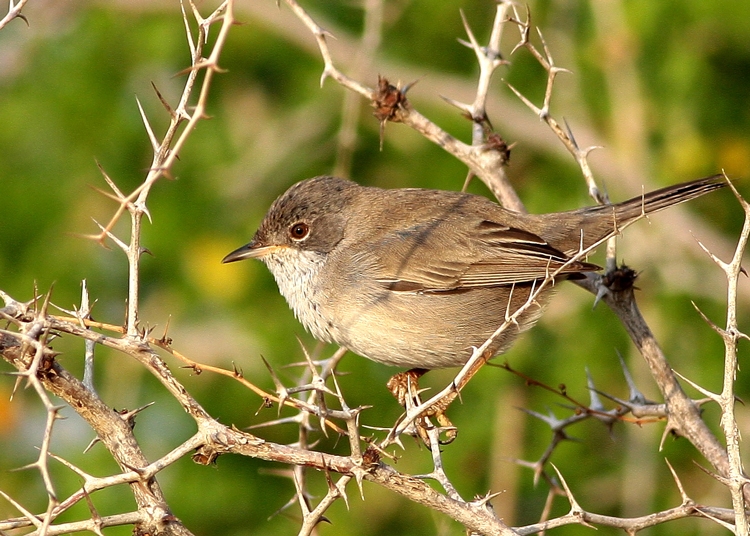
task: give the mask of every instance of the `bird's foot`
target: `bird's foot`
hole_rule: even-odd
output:
[[[409,400],[421,402],[419,395],[418,379],[428,371],[427,369],[414,368],[404,372],[400,372],[391,377],[388,381],[386,385],[389,390],[397,400],[400,405],[406,407]]]
[[[424,410],[414,422],[416,433],[429,449],[431,444],[427,431],[434,426],[430,421],[433,416],[438,424],[445,432],[445,439],[440,439],[439,444],[450,444],[457,436],[457,429],[445,414],[448,407],[459,394],[455,391]],[[426,373],[426,369],[415,368],[395,375],[388,381],[387,386],[400,405],[407,409],[422,404],[418,382],[420,377]]]

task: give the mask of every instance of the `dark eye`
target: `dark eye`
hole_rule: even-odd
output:
[[[301,240],[305,238],[309,233],[309,226],[303,222],[299,222],[290,227],[290,237],[295,240]]]

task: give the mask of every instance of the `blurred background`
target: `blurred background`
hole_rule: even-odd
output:
[[[199,123],[173,170],[176,181],[159,181],[148,199],[153,222],[145,224],[141,318],[159,336],[168,321],[175,348],[201,362],[241,370],[263,388],[274,388],[259,356],[271,361],[286,384],[293,384],[301,370],[283,367],[304,358],[296,338],[323,357],[335,348],[318,346],[297,322],[261,262],[221,265],[222,256],[248,241],[272,200],[297,180],[334,172],[370,186],[460,189],[467,173],[463,164],[403,125],[387,124],[383,149],[379,151],[379,126],[368,104],[328,80],[320,87],[322,63],[313,38],[282,2],[240,0],[235,8],[242,25],[232,29],[210,97],[210,120]],[[158,137],[169,119],[151,88],[152,81],[170,103],[178,99],[190,57],[177,1],[29,1],[24,15],[0,32],[0,289],[23,301],[54,286],[53,303],[70,310],[79,302],[81,280],[87,279],[97,321],[122,324],[127,290],[126,256],[80,237],[111,217],[116,205],[93,188],[106,188],[96,162],[128,193],[142,182],[153,155],[134,100],[140,98]],[[613,200],[623,200],[647,190],[725,170],[730,177],[747,178],[750,159],[750,4],[745,0],[569,1],[529,1],[533,22],[542,29],[556,64],[572,72],[558,76],[551,111],[559,122],[567,120],[581,146],[602,145],[589,159],[597,178]],[[337,67],[373,87],[379,74],[403,84],[419,81],[408,93],[415,107],[453,135],[469,142],[471,124],[439,97],[472,102],[479,70],[472,51],[462,46],[461,8],[481,43],[486,41],[496,6],[491,0],[303,2],[318,22],[337,38],[330,41]],[[723,348],[720,340],[700,318],[691,301],[719,325],[724,325],[726,281],[696,243],[697,239],[728,260],[742,224],[742,211],[730,192],[721,192],[654,216],[628,229],[620,243],[620,258],[639,271],[639,304],[676,370],[715,392],[721,388]],[[517,408],[569,416],[559,399],[498,368],[485,367],[448,412],[460,435],[444,452],[447,473],[463,497],[502,491],[492,504],[508,524],[530,524],[538,519],[549,488],[511,460],[537,460],[551,440],[549,428]],[[690,496],[699,503],[729,506],[728,492],[694,464],[706,464],[687,441],[668,438],[659,450],[664,424],[605,426],[587,421],[570,430],[577,440],[563,443],[552,456],[585,509],[608,515],[638,516],[681,503],[664,459],[674,464]],[[617,354],[622,355],[647,398],[661,400],[647,369],[613,314],[574,285],[562,285],[542,321],[500,360],[585,402],[587,366],[599,389],[623,398],[628,396]],[[273,515],[293,497],[294,485],[278,465],[225,455],[213,469],[184,460],[160,473],[159,480],[176,515],[196,534],[269,535],[297,533],[298,506]],[[510,92],[502,78],[540,105],[547,76],[526,51],[520,50],[496,73],[489,101],[490,120],[513,147],[509,175],[532,213],[573,209],[591,203],[577,166],[548,128]],[[98,348],[96,386],[111,407],[132,408],[154,401],[156,405],[139,416],[136,434],[151,460],[165,454],[194,432],[193,423],[150,375],[127,357]],[[15,378],[0,376],[0,488],[33,512],[43,512],[47,501],[37,471],[9,472],[35,460],[43,434],[44,411],[33,393],[21,390],[9,401]],[[330,510],[319,534],[460,534],[458,524],[366,483],[364,503],[351,486],[349,511],[341,500]],[[276,418],[276,409],[259,410],[261,399],[229,380],[205,374],[195,377],[168,358],[177,376],[214,417],[241,428]],[[401,411],[384,386],[394,370],[350,354],[340,364],[342,388],[350,406],[367,404],[363,425],[390,427]],[[117,470],[103,447],[81,454],[94,435],[68,408],[54,430],[52,450],[99,477]],[[431,471],[430,453],[407,439],[395,468],[412,474]],[[103,516],[134,506],[125,487],[97,493],[92,499]],[[649,530],[649,534],[712,534],[720,530],[709,521],[683,520]],[[66,369],[81,374],[83,343],[61,338],[55,346]],[[81,485],[77,476],[53,462],[55,483],[62,498]],[[254,431],[270,441],[296,442],[296,427],[287,425]],[[378,39],[362,44],[366,13],[381,29]],[[424,384],[441,389],[453,376],[449,371],[429,374]],[[345,443],[322,437],[318,449],[347,454]],[[741,320],[747,329],[750,291],[746,285],[740,293]],[[509,24],[502,45],[507,55],[519,33]],[[311,473],[313,494],[325,495],[325,478]],[[750,395],[748,376],[739,372],[738,396]],[[704,417],[717,432],[718,410],[707,405]],[[567,501],[557,498],[552,515],[568,512]],[[89,516],[83,503],[63,519]],[[0,500],[0,519],[18,514]],[[747,410],[739,406],[741,427],[750,430]],[[126,240],[130,229],[124,219],[115,231]],[[555,534],[579,534],[580,526],[555,530]],[[105,530],[105,534],[130,534],[125,527]],[[469,190],[487,194],[477,179]],[[198,5],[207,14],[214,4]]]

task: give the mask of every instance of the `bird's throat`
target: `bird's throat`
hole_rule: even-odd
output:
[[[318,282],[319,273],[325,261],[325,254],[313,251],[307,251],[294,248],[281,248],[271,254],[267,255],[262,259],[266,264],[277,282],[280,291],[294,312],[295,316],[316,339],[328,342],[332,342],[331,327],[324,319],[319,309],[321,298],[319,294],[320,286]]]

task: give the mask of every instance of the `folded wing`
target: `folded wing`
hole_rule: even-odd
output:
[[[481,218],[472,226],[452,225],[451,219],[437,219],[386,235],[379,239],[371,252],[376,258],[377,280],[392,291],[415,292],[444,292],[483,287],[509,286],[544,279],[552,275],[563,277],[600,269],[595,264],[579,261],[575,261],[532,232]]]

